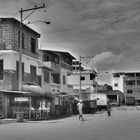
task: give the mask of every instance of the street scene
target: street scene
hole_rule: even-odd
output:
[[[41,121],[31,121],[23,123],[15,123],[1,124],[0,127],[0,139],[3,140],[39,140],[37,139],[44,140],[59,140],[57,139],[66,140],[118,140],[131,140],[138,139],[140,138],[139,133],[139,129],[140,123],[139,118],[140,114],[140,110],[139,110],[134,107],[122,107],[118,108],[114,108],[112,111],[112,115],[108,117],[106,112],[101,112],[94,114],[84,114],[84,117],[85,121],[79,121],[77,115],[66,118],[59,119],[55,120]]]
[[[1,0],[0,3],[0,140],[135,140],[140,138],[139,132],[140,120],[140,35],[140,4],[139,0],[71,0]]]

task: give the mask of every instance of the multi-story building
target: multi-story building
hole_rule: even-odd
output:
[[[1,74],[0,89],[3,90],[18,90],[18,75],[19,55],[19,51],[20,41],[22,41],[22,48],[23,52],[22,57],[22,63],[23,83],[30,82],[28,81],[33,82],[40,85],[42,83],[40,82],[41,76],[40,69],[37,67],[40,65],[38,49],[38,39],[40,36],[40,34],[31,29],[26,26],[23,26],[22,30],[20,27],[20,22],[16,20],[13,18],[1,18],[0,21],[0,51],[1,57],[0,55],[1,63]],[[20,39],[20,35],[22,31],[22,39]]]
[[[40,36],[40,34],[23,24],[22,29],[20,26],[20,22],[13,18],[0,18],[0,115],[6,117],[15,117],[17,111],[23,111],[25,115],[25,118],[31,118],[31,112],[30,108],[34,108],[36,110],[42,106],[43,100],[45,100],[45,103],[52,102],[54,101],[54,95],[60,93],[68,93],[73,91],[72,86],[67,84],[67,77],[72,71],[72,59],[76,59],[67,52],[51,51],[44,51],[46,50],[40,51],[38,48],[38,39]],[[23,90],[19,91],[19,50],[21,44],[22,46],[22,89]]]
[[[95,82],[96,72],[93,70],[84,70],[84,68],[82,67],[79,67],[79,61],[73,61],[73,71],[72,75],[68,76],[68,83],[73,85],[73,88],[75,93],[79,93],[80,92],[80,88],[82,93],[89,92],[95,92],[96,88],[96,80]],[[81,75],[81,80],[80,78]],[[81,70],[79,69],[81,68]]]
[[[68,82],[67,78],[72,72],[72,60],[75,59],[72,55],[67,52],[56,51],[48,50],[40,50],[42,53],[42,62],[43,62],[41,67],[42,69],[42,82],[43,80],[42,85],[43,90],[47,93],[50,93],[55,96],[53,102],[55,110],[55,114],[58,115],[62,114],[63,115],[68,114],[66,113],[70,114],[72,113],[70,108],[71,96],[72,92],[73,94],[73,89],[72,85],[69,85]],[[70,111],[65,111],[68,110]]]
[[[42,87],[43,87],[44,90],[46,90],[46,92],[50,92],[55,94],[64,93],[62,94],[73,92],[73,89],[71,85],[68,85],[67,78],[72,72],[72,60],[75,59],[72,55],[67,52],[54,51],[50,50],[39,50],[42,51],[42,62],[43,60],[42,67],[42,74],[44,75],[42,79],[44,81]],[[43,79],[44,77],[44,80]]]
[[[14,116],[16,111],[19,107],[17,107],[17,102],[22,100],[27,102],[26,103],[26,108],[29,104],[29,97],[25,97],[25,95],[24,86],[22,87],[22,91],[18,91],[19,79],[19,50],[21,44],[22,46],[22,85],[26,85],[27,83],[31,83],[34,85],[38,85],[38,88],[41,84],[41,69],[39,68],[40,64],[38,46],[38,39],[41,35],[24,24],[21,29],[20,24],[21,23],[17,20],[13,18],[0,18],[0,76],[0,99],[0,106],[1,114],[6,117],[13,116]],[[33,91],[36,90],[35,88]]]
[[[116,73],[113,73],[112,80],[112,84],[113,90],[119,90],[124,93],[125,97],[125,100],[127,104],[140,104],[140,72],[120,72]]]

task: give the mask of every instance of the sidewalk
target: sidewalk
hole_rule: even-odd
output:
[[[71,116],[58,116],[56,117],[56,116],[49,119],[45,119],[31,120],[23,119],[23,123],[25,122],[31,122],[44,121],[48,121],[55,120],[62,119],[70,117],[73,117]],[[2,118],[4,119],[0,119],[0,124],[14,123],[22,123],[22,122],[17,122],[17,119],[7,118]]]
[[[5,118],[4,119],[0,119],[0,124],[15,123],[17,122],[17,119]]]
[[[115,107],[114,106],[114,110],[119,110],[117,111],[122,110],[140,110],[140,106],[127,106],[123,105],[125,106]]]

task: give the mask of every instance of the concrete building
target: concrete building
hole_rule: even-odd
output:
[[[72,55],[67,52],[56,51],[48,50],[40,50],[42,53],[42,76],[42,86],[45,91],[51,93],[49,92],[56,94],[62,93],[65,94],[71,93],[73,92],[73,88],[72,86],[68,84],[68,80],[67,77],[72,74],[72,60],[75,59]]]
[[[125,102],[128,104],[139,104],[140,106],[140,72],[119,72],[117,73],[113,73],[112,80],[112,84],[113,90],[119,90],[124,93],[125,97]]]
[[[22,28],[20,26],[20,22],[17,20],[13,18],[0,18],[0,76],[0,108],[0,112],[1,116],[8,117],[14,117],[16,112],[17,111],[22,109],[25,113],[27,118],[28,117],[30,116],[30,112],[28,109],[31,105],[31,95],[35,90],[36,92],[37,90],[36,95],[38,95],[38,91],[42,88],[40,88],[41,84],[41,69],[38,67],[41,65],[41,61],[39,59],[38,43],[38,39],[41,35],[24,24]],[[21,43],[22,45],[22,91],[18,91],[19,69],[19,47]],[[30,91],[30,88],[27,89],[27,83],[31,85],[37,85],[32,88],[31,87],[31,92],[26,92],[27,90]],[[22,101],[23,101],[24,107],[20,103],[20,107],[18,104]]]
[[[51,103],[53,107],[52,106],[53,113],[55,112],[54,103],[63,103],[59,100],[63,99],[56,96],[62,93],[69,93],[73,91],[72,86],[67,85],[67,77],[72,71],[72,60],[74,57],[67,52],[47,51],[42,51],[38,49],[38,39],[41,35],[24,24],[21,29],[20,22],[13,18],[0,18],[0,116],[7,117],[15,117],[16,113],[20,111],[24,112],[24,118],[31,118],[32,115],[36,118],[44,118],[44,113],[41,112],[46,108],[48,103]],[[22,43],[22,90],[20,91],[18,90],[19,80],[19,47]],[[36,111],[33,115],[32,112]]]
[[[75,61],[77,60],[73,61],[73,71],[72,75],[68,76],[68,83],[73,85],[73,88],[75,93],[79,93],[80,91],[80,85],[81,87],[81,91],[82,93],[87,92],[95,92],[96,88],[96,81],[95,83],[96,72],[93,70],[84,70],[84,68],[81,68],[81,80],[80,78],[80,74],[79,61]],[[81,86],[80,84],[81,81]]]
[[[41,66],[42,70],[42,86],[43,90],[47,93],[51,93],[54,96],[52,104],[53,104],[54,110],[53,114],[58,115],[67,115],[72,114],[71,100],[72,98],[71,96],[73,92],[73,86],[68,84],[68,80],[67,79],[68,75],[71,75],[72,71],[72,60],[75,59],[72,55],[67,52],[56,51],[48,50],[40,50],[42,53],[42,62],[43,62]]]

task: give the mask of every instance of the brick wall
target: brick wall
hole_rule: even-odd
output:
[[[24,33],[24,46],[23,53],[26,55],[36,58],[38,58],[38,37],[33,31],[32,33],[30,29],[22,27],[22,32],[19,25],[16,21],[16,20],[1,19],[0,22],[0,44],[4,44],[6,50],[14,50],[19,51],[19,30],[20,32],[20,33]],[[36,41],[36,54],[32,53],[31,52],[31,37],[33,37]],[[2,50],[2,45],[0,45],[0,50]]]

